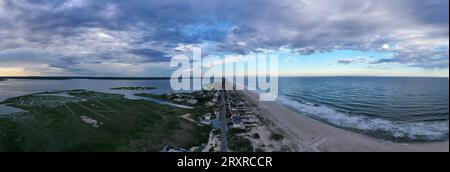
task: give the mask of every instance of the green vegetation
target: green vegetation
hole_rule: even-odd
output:
[[[274,140],[279,141],[284,139],[284,136],[280,134],[276,133],[272,133],[270,137],[271,140]]]
[[[246,132],[248,131],[244,129],[240,129],[234,128],[233,129],[229,129],[228,132],[227,136],[228,146],[229,149],[238,152],[253,152],[253,147],[249,139],[245,138],[239,134],[247,133]]]
[[[253,147],[249,139],[243,137],[243,136],[229,134],[227,135],[228,147],[229,149],[238,152],[253,152]]]
[[[253,136],[254,139],[259,139],[260,137],[261,136],[257,133],[253,134]]]
[[[214,112],[214,109],[217,108],[217,105],[209,106],[204,106],[204,103],[208,101],[210,99],[202,97],[199,92],[193,92],[191,93],[176,93],[186,99],[186,97],[194,98],[194,99],[198,100],[198,103],[194,104],[187,103],[186,101],[182,101],[180,102],[173,99],[167,98],[169,97],[165,94],[157,94],[139,93],[134,95],[142,97],[147,97],[151,98],[165,101],[176,104],[194,107],[191,114],[191,118],[196,119],[197,119],[203,116],[204,114]]]
[[[205,90],[203,93],[200,91],[191,92],[187,93],[165,94],[157,94],[141,93],[135,94],[136,96],[147,97],[158,99],[166,101],[177,104],[185,105],[190,106],[199,106],[203,105],[211,100],[211,97],[205,95],[211,92]],[[186,102],[191,99],[195,99],[198,103],[193,104]]]
[[[150,90],[157,89],[157,87],[118,87],[114,88],[111,88],[111,90]]]
[[[139,93],[134,95],[142,97],[147,97],[161,100],[168,101],[168,100],[165,94],[155,94],[143,93]]]
[[[68,94],[75,97],[67,97],[43,95],[39,96],[29,95],[9,99],[2,103],[27,111],[22,113],[0,117],[0,151],[85,151],[89,152],[114,151],[160,151],[165,144],[187,148],[198,146],[207,142],[210,128],[206,127],[201,127],[194,123],[179,117],[187,113],[193,113],[192,109],[184,109],[158,104],[143,100],[129,100],[118,94],[110,94],[80,90],[69,91]],[[99,124],[96,128],[82,120],[82,116],[95,120]]]
[[[236,128],[232,128],[228,130],[228,133],[232,135],[240,134],[245,133],[248,131],[245,129]]]

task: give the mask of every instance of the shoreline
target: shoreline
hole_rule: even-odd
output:
[[[396,143],[356,133],[329,125],[302,115],[287,108],[276,102],[261,102],[257,100],[258,96],[257,94],[247,90],[243,91],[239,91],[245,99],[254,104],[262,116],[266,118],[270,121],[286,135],[288,139],[296,145],[300,150],[298,151],[315,152],[449,152],[449,141],[445,141],[421,143]]]

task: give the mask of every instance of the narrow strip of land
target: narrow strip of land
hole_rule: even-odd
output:
[[[225,92],[223,89],[221,92],[221,105],[220,103],[221,109],[220,115],[221,127],[221,152],[227,152],[228,147],[227,146],[227,138],[226,134],[227,130],[226,115],[226,107],[225,100],[224,96]]]

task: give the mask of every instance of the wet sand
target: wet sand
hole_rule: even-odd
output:
[[[412,143],[408,144],[400,143],[395,143],[367,136],[342,129],[320,122],[297,113],[283,106],[276,102],[263,102],[257,101],[258,95],[249,91],[242,91],[242,93],[246,99],[256,105],[261,115],[269,120],[277,127],[283,131],[287,139],[289,139],[298,147],[299,151],[330,152],[449,152],[449,142],[447,141],[426,143]]]

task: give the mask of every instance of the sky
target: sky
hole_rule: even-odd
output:
[[[176,54],[192,54],[192,47],[202,47],[202,56],[211,55],[245,55],[258,53],[279,55],[279,75],[284,76],[449,76],[449,0],[275,0],[138,0],[123,1],[115,0],[0,0],[0,76],[134,76],[138,77],[169,76],[175,69],[170,67],[170,59]]]

